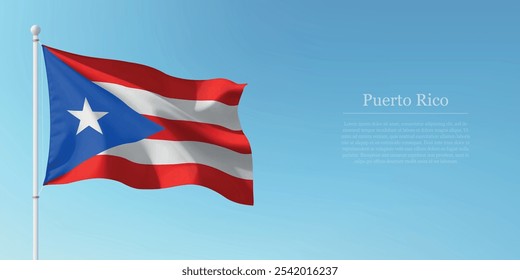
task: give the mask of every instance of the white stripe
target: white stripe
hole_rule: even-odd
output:
[[[99,155],[111,155],[121,157],[140,164],[153,164],[160,165],[190,163],[197,163],[213,167],[235,177],[252,180],[252,159],[251,154],[241,154],[219,146],[202,142],[186,141],[174,141],[160,140],[144,139],[137,142],[120,145],[104,151]]]
[[[118,84],[102,82],[93,82],[115,95],[131,108],[140,114],[160,117],[166,119],[191,121],[219,125],[235,131],[241,130],[237,112],[237,106],[230,106],[217,101],[205,100],[187,100],[164,97],[158,94],[149,91],[127,87]]]

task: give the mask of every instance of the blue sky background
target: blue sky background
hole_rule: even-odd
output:
[[[30,259],[32,246],[31,153],[31,24],[42,26],[41,43],[75,53],[143,63],[175,76],[194,79],[225,77],[240,83],[248,83],[239,110],[242,126],[252,145],[254,161],[255,207],[234,204],[206,188],[189,186],[157,191],[136,190],[108,180],[95,180],[44,188],[41,194],[41,259],[520,259],[520,204],[518,111],[520,84],[520,5],[513,1],[365,1],[237,1],[3,1],[0,5],[0,82],[0,259]],[[390,95],[400,94],[411,96],[418,92],[429,92],[451,98],[448,110],[471,113],[464,117],[471,125],[471,158],[454,166],[365,166],[353,164],[341,157],[340,135],[345,116],[341,112],[361,110],[361,94],[366,92]],[[41,63],[41,84],[40,175],[44,172],[48,145],[48,110],[47,87]],[[440,120],[434,116],[394,116],[394,120]],[[364,117],[363,121],[381,118]]]

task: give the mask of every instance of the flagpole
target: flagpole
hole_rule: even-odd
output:
[[[30,30],[33,36],[33,179],[32,183],[33,187],[33,197],[32,195],[33,203],[33,260],[38,260],[39,256],[38,245],[38,202],[39,198],[38,193],[38,46],[39,38],[38,36],[41,30],[38,25],[33,25]]]

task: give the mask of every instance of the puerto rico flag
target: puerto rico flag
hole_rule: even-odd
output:
[[[237,109],[245,84],[238,84],[225,79],[189,80],[173,77],[150,67],[128,62],[82,56],[43,46],[50,98],[50,145],[45,185],[62,184],[93,178],[104,178],[114,180],[138,189],[158,189],[190,184],[207,187],[235,202],[249,205],[253,205],[253,188],[252,157],[250,145],[240,126]]]

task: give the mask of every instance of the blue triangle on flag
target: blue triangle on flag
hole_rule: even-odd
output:
[[[102,88],[75,71],[44,47],[43,48],[48,79],[50,106],[50,143],[47,170],[44,184],[67,173],[86,160],[110,148],[123,144],[138,141],[158,132],[164,129],[133,110],[113,94]],[[93,112],[105,112],[107,113],[97,120],[101,133],[92,126],[86,126],[79,132],[80,120],[68,111],[82,111],[86,99]]]

